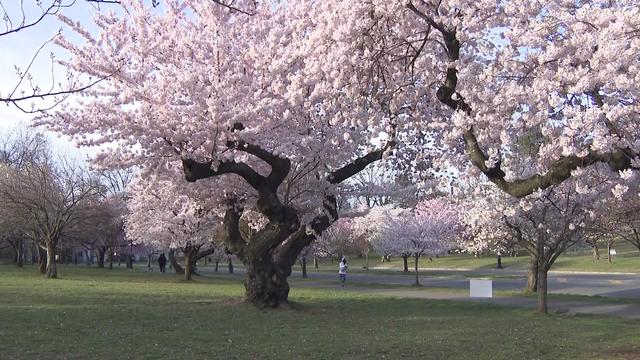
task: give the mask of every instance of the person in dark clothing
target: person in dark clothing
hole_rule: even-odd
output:
[[[167,260],[164,253],[163,253],[159,256],[158,261],[158,262],[160,270],[161,273],[165,273],[166,264]]]

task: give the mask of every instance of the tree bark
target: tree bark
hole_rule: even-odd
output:
[[[233,274],[234,272],[234,267],[233,265],[232,260],[230,257],[228,260],[228,270],[229,274]]]
[[[112,249],[109,249],[108,258],[109,265],[108,268],[110,270],[114,269],[113,268],[113,264],[114,262],[113,255],[114,257]]]
[[[174,270],[176,274],[180,275],[184,275],[185,271],[183,267],[179,264],[175,256],[175,249],[173,249],[169,251],[169,261]]]
[[[414,265],[415,271],[415,285],[418,286],[420,285],[419,278],[419,269],[418,265],[419,261],[419,255],[415,255],[415,267]]]
[[[502,263],[501,255],[499,253],[497,256],[497,267],[498,269],[502,269],[503,268]]]
[[[369,260],[368,253],[369,252],[365,253],[365,270],[369,271],[367,270],[369,270],[369,265],[368,267]]]
[[[26,250],[25,245],[25,241],[22,239],[18,239],[20,240],[16,240],[16,255],[17,255],[15,263],[17,267],[21,268],[24,266],[25,258],[25,254]]]
[[[46,243],[46,254],[47,258],[46,271],[45,276],[48,278],[57,278],[57,265],[55,257],[55,242],[52,240],[48,240]]]
[[[47,264],[47,251],[40,246],[38,246],[38,256],[39,256],[38,260],[39,268],[39,272],[44,275],[46,274]]]
[[[318,261],[318,259],[316,258],[313,259],[314,263],[314,268],[317,269],[319,268]]]
[[[542,266],[538,265],[539,270],[538,273],[537,286],[538,300],[537,311],[541,314],[548,314],[547,297],[547,277],[548,271]]]
[[[534,293],[537,291],[538,277],[538,264],[537,259],[534,255],[530,255],[530,261],[528,269],[527,278],[527,292]]]
[[[127,254],[127,258],[126,267],[128,269],[133,269],[133,254]]]
[[[192,281],[193,268],[193,264],[194,254],[190,251],[185,251],[184,258],[184,270],[185,280],[188,281]]]
[[[99,247],[98,250],[97,258],[98,268],[103,268],[105,267],[105,263],[106,249],[105,247]]]
[[[402,256],[403,262],[403,272],[407,273],[409,271],[408,268],[408,256],[404,255]]]
[[[305,280],[306,279],[308,278],[307,273],[307,268],[306,257],[304,256],[302,256],[301,260],[302,276]]]
[[[271,307],[276,307],[288,301],[289,286],[287,280],[288,272],[284,269],[277,266],[273,262],[271,256],[266,256],[261,259],[257,259],[245,263],[247,273],[245,281],[246,297],[248,301],[260,308]]]
[[[219,259],[216,259],[215,264],[214,272],[218,273],[216,272],[218,272],[219,264]]]
[[[594,260],[600,260],[600,256],[598,247],[596,243],[595,242],[592,246],[592,251]]]

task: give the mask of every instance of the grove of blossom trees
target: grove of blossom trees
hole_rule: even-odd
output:
[[[149,180],[137,179],[130,188],[133,195],[128,202],[129,213],[127,217],[125,226],[128,236],[137,242],[159,250],[164,249],[180,250],[184,256],[184,265],[181,269],[175,264],[176,271],[183,272],[186,280],[191,280],[196,262],[200,259],[213,254],[221,247],[215,240],[222,224],[222,220],[213,209],[181,192],[171,182],[153,178]]]
[[[406,262],[407,257],[414,257],[415,285],[420,285],[419,278],[419,260],[421,256],[433,257],[444,254],[456,246],[455,237],[461,233],[455,209],[442,198],[437,198],[420,202],[414,209],[383,209],[379,211],[372,211],[368,216],[369,227],[374,227],[378,229],[372,238],[372,244],[377,253],[384,255],[402,256]]]
[[[638,118],[639,108],[640,9],[634,1],[387,1],[349,2],[333,0],[319,2],[237,1],[230,7],[208,0],[167,0],[164,14],[152,14],[142,0],[122,0],[123,14],[101,13],[94,19],[99,31],[94,33],[61,16],[84,44],[61,36],[55,41],[73,55],[65,65],[73,72],[106,80],[82,92],[81,97],[39,117],[38,123],[76,138],[80,144],[110,147],[98,160],[104,167],[140,166],[145,177],[158,176],[179,183],[175,170],[179,168],[201,200],[224,212],[222,239],[226,247],[247,265],[246,297],[257,306],[277,306],[287,302],[289,289],[287,278],[299,254],[339,217],[336,194],[339,187],[372,163],[385,159],[402,168],[416,180],[424,179],[423,172],[457,166],[467,176],[483,176],[520,205],[509,211],[510,216],[535,206],[537,200],[568,191],[561,188],[583,188],[595,171],[605,174],[598,186],[600,197],[622,196],[633,189],[640,150]],[[249,236],[240,231],[244,211],[257,211],[267,223]],[[282,191],[293,181],[303,190],[293,199]],[[537,265],[550,266],[555,255],[544,255]],[[571,214],[573,200],[562,203]],[[573,238],[571,229],[562,238]],[[575,177],[576,183],[562,184]]]

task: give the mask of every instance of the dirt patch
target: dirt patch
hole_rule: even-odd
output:
[[[604,351],[600,351],[594,354],[594,359],[606,359],[629,360],[635,360],[640,359],[640,348],[619,348],[617,349],[612,349]]]

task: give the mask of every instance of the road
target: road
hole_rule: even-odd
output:
[[[614,297],[636,299],[640,299],[640,275],[622,274],[568,273],[550,272],[548,279],[549,293]],[[420,281],[423,286],[433,287],[467,289],[469,288],[469,278],[477,277],[481,278],[489,276],[493,279],[493,290],[506,291],[521,291],[526,285],[526,273],[518,270],[503,269],[489,272],[465,271],[432,271],[426,272],[420,276]],[[414,283],[415,277],[413,273],[381,274],[373,270],[369,273],[353,272],[348,275],[347,282],[368,283],[382,285],[410,285]],[[338,281],[337,273],[310,271],[308,275],[310,279],[326,281]],[[212,274],[212,268],[207,267],[198,269],[204,274]],[[237,267],[234,276],[241,277],[244,269]],[[300,272],[293,272],[290,278],[301,278]],[[221,268],[220,274],[225,274],[225,268]]]

